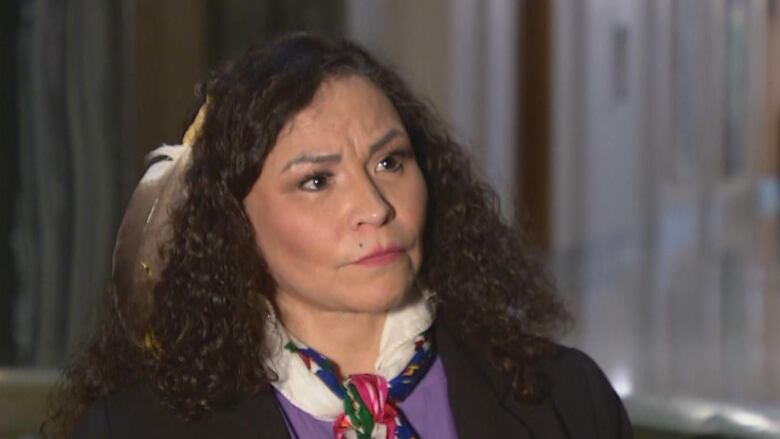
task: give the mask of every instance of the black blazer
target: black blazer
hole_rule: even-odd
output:
[[[633,438],[629,420],[620,400],[599,368],[586,354],[571,348],[561,347],[557,355],[542,366],[551,386],[547,397],[539,403],[519,402],[512,396],[508,382],[441,327],[437,331],[437,348],[446,372],[450,404],[459,438]],[[290,438],[279,407],[272,390],[265,391],[229,410],[219,411],[202,420],[188,423],[181,420],[159,404],[147,385],[138,384],[89,406],[73,434],[74,438],[110,438],[114,439],[137,438],[200,438],[265,439]]]

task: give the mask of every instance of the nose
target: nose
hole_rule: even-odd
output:
[[[395,211],[392,205],[388,202],[381,189],[368,175],[362,174],[353,184],[352,190],[349,194],[351,207],[350,218],[350,226],[356,230],[365,225],[381,226],[392,220],[395,215]]]

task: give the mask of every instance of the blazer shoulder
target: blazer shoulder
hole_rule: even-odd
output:
[[[542,370],[547,379],[549,396],[571,434],[583,428],[596,431],[597,437],[610,438],[628,438],[633,437],[630,421],[620,398],[601,369],[591,357],[579,349],[558,345],[555,354],[542,365]]]
[[[86,409],[70,434],[69,438],[96,438],[107,439],[112,438],[109,427],[107,408],[104,400],[98,400],[90,404]]]
[[[93,401],[86,409],[75,427],[71,437],[76,438],[112,438],[110,439],[129,437],[140,434],[150,433],[138,430],[144,426],[156,425],[162,423],[169,425],[176,422],[174,414],[162,406],[146,383],[136,383],[120,390],[110,396]]]
[[[152,388],[146,383],[139,383],[121,390],[107,398],[93,402],[87,409],[75,429],[73,437],[92,439],[97,438],[123,439],[128,438],[219,438],[223,437],[242,438],[287,438],[287,431],[280,410],[271,391],[264,391],[231,407],[213,411],[203,418],[189,421],[177,416],[173,410],[161,403]]]

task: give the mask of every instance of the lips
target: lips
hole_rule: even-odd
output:
[[[401,256],[403,249],[398,246],[391,246],[386,248],[375,251],[361,258],[354,263],[358,265],[369,266],[380,266],[392,262]]]

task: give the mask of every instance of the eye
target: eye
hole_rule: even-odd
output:
[[[318,173],[316,174],[312,174],[305,176],[303,180],[299,184],[299,188],[304,191],[315,192],[320,191],[326,187],[329,179],[332,175],[325,173]]]
[[[377,170],[396,171],[402,169],[401,152],[394,152],[387,156],[386,156],[379,161]]]

